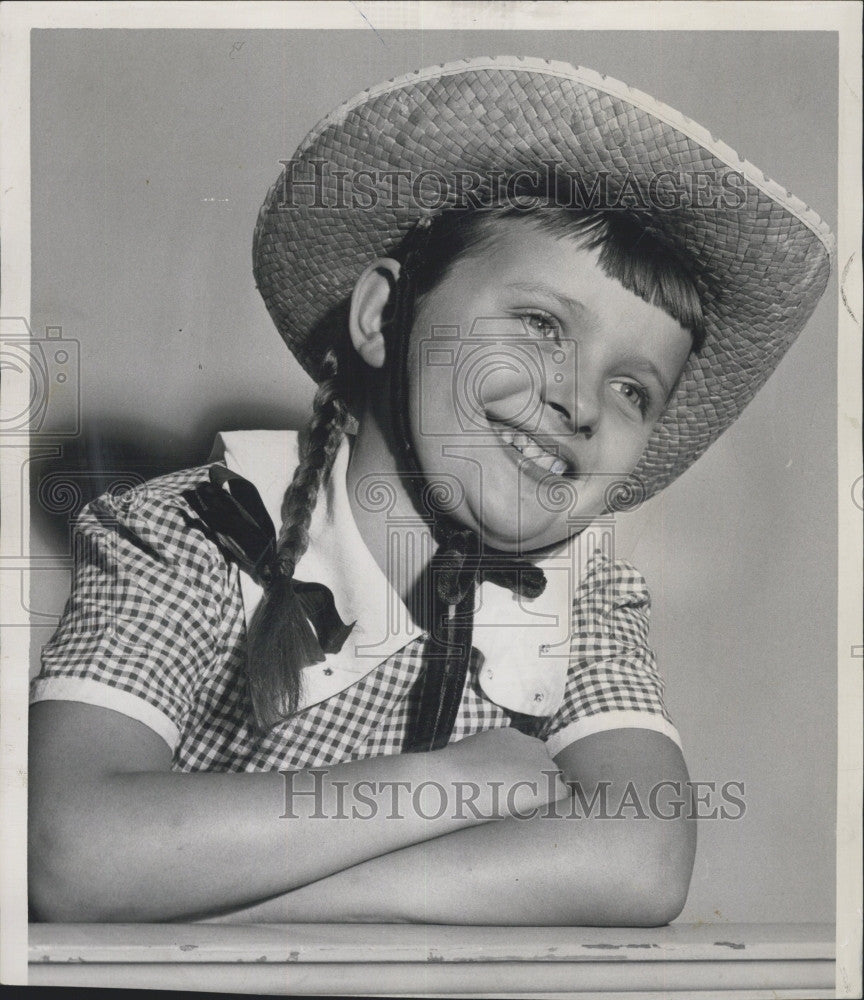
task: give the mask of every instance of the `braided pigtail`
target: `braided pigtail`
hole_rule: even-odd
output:
[[[304,667],[323,660],[323,653],[330,651],[309,623],[304,585],[294,580],[295,567],[308,547],[310,521],[321,489],[328,481],[349,417],[347,405],[340,387],[338,360],[335,351],[329,350],[321,363],[321,380],[313,401],[313,415],[301,440],[300,461],[282,502],[282,525],[277,544],[278,571],[268,585],[249,625],[247,672],[250,696],[255,722],[265,732],[296,710],[300,695],[302,671]]]

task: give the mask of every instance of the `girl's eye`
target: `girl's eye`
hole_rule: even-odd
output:
[[[613,389],[620,394],[632,405],[637,408],[644,417],[650,404],[650,397],[648,391],[642,386],[636,383],[625,381],[616,381],[612,383]]]
[[[560,337],[560,327],[558,321],[551,315],[541,312],[522,312],[521,317],[522,321],[528,332],[546,339],[558,341]]]

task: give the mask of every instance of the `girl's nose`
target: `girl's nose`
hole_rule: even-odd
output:
[[[580,379],[576,392],[575,402],[576,406],[575,411],[574,432],[589,438],[595,433],[600,417],[600,399],[599,394],[589,383],[588,379]]]
[[[574,372],[572,377],[559,380],[552,378],[546,383],[545,400],[547,405],[558,413],[568,433],[590,437],[595,433],[600,417],[600,395],[583,364],[578,373]]]

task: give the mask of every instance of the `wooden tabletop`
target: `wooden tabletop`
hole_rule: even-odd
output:
[[[680,924],[652,929],[345,924],[238,925],[198,924],[99,925],[31,924],[28,944],[31,984],[160,987],[243,992],[418,995],[515,996],[600,994],[710,996],[732,989],[739,996],[831,996],[834,981],[834,926],[825,924]]]

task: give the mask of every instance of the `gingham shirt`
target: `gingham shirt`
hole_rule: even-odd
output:
[[[115,498],[107,494],[90,503],[77,518],[74,587],[57,631],[42,651],[42,670],[31,686],[31,701],[58,699],[89,703],[119,711],[149,726],[171,746],[176,771],[249,771],[302,769],[400,752],[409,722],[410,692],[421,671],[424,638],[363,543],[348,503],[345,475],[350,448],[346,442],[338,456],[330,486],[322,494],[312,520],[309,551],[298,564],[295,576],[331,586],[342,619],[357,623],[342,652],[305,671],[300,710],[263,736],[253,728],[244,677],[246,626],[261,591],[235,564],[228,562],[181,494],[208,479],[209,465],[164,476]],[[647,641],[650,601],[644,580],[633,568],[598,551],[574,560],[576,539],[543,564],[549,583],[542,600],[518,599],[490,583],[482,584],[474,634],[475,650],[451,741],[488,729],[509,726],[513,712],[535,716],[552,755],[582,737],[603,730],[632,727],[655,730],[680,743],[662,702],[663,684]],[[277,524],[279,501],[296,463],[296,435],[285,432],[245,432],[220,436],[218,453],[228,465],[255,482]]]

